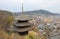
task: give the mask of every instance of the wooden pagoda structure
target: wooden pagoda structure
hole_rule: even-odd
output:
[[[8,30],[13,31],[19,34],[20,35],[27,35],[29,30],[31,30],[33,28],[32,23],[28,22],[32,20],[32,18],[27,15],[26,16],[23,12],[23,4],[22,6],[22,13],[17,20],[16,18],[15,21],[16,21],[13,25],[13,26]]]

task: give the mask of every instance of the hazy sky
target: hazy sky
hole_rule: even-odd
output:
[[[60,0],[0,0],[0,9],[5,10],[16,12],[21,11],[22,1],[24,5],[24,10],[26,11],[33,10],[37,10],[42,9],[47,10],[51,12],[53,12],[60,13]]]

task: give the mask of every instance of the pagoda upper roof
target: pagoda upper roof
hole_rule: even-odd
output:
[[[31,20],[32,18],[28,15],[23,14],[23,15],[18,16],[20,17],[16,17],[18,18],[14,20],[17,20],[23,21],[26,20]]]

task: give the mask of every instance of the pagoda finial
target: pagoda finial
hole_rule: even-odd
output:
[[[23,13],[23,2],[22,4],[22,15]]]

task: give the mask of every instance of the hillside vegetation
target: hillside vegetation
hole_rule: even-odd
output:
[[[0,11],[0,30],[6,30],[6,27],[10,24],[10,20],[12,20],[13,15],[12,14],[12,13],[7,11],[1,10]],[[11,19],[9,19],[9,18],[10,18]]]

